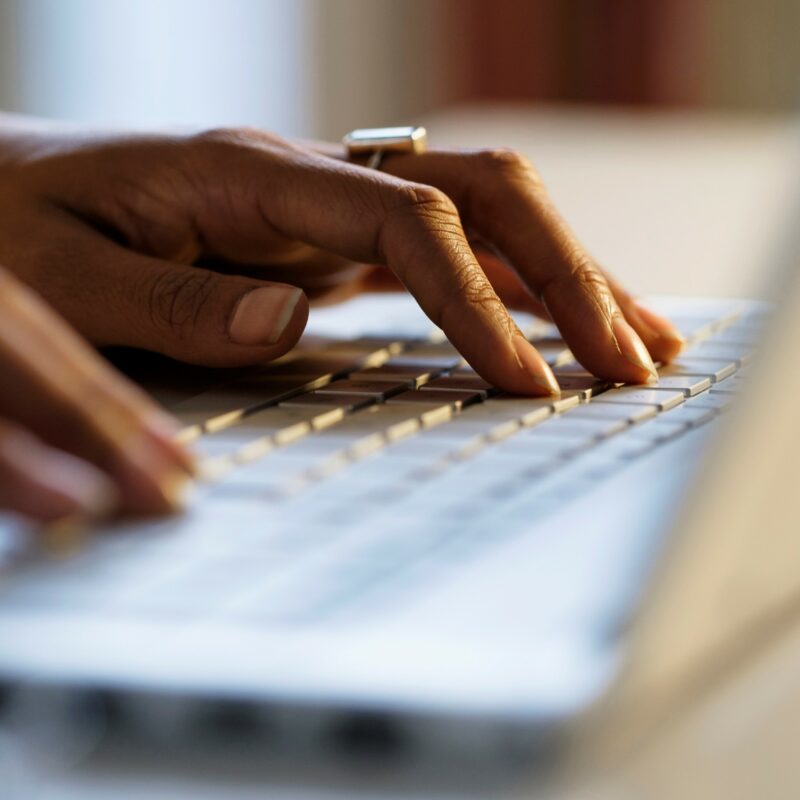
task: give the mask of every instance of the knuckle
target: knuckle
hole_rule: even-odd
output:
[[[536,183],[541,182],[538,173],[532,162],[525,156],[516,150],[508,148],[494,148],[481,151],[476,155],[486,172],[499,173],[505,176],[530,180]]]
[[[191,137],[194,143],[203,149],[208,148],[219,151],[239,150],[244,147],[269,144],[274,145],[287,144],[282,138],[251,127],[230,127],[226,126],[207,129]]]
[[[232,144],[237,145],[241,143],[246,137],[242,129],[234,127],[215,127],[217,128],[208,129],[194,136],[194,141],[200,144],[206,144],[214,146],[227,146]]]
[[[213,299],[214,277],[212,273],[201,270],[188,269],[179,271],[165,271],[150,280],[146,294],[146,306],[152,323],[158,328],[166,328],[170,334],[182,340],[190,337],[195,329],[198,319]]]
[[[436,187],[419,184],[412,184],[398,187],[396,209],[404,213],[410,213],[416,216],[428,217],[433,216],[444,216],[448,217],[457,216],[457,211],[454,203],[446,193]]]
[[[432,242],[447,242],[452,245],[464,237],[458,211],[452,200],[443,192],[435,187],[419,184],[406,184],[396,187],[376,237],[375,250],[382,262],[390,263],[390,254],[401,248],[408,252],[409,248],[432,248]],[[402,269],[398,263],[397,268]]]
[[[608,286],[604,277],[599,269],[587,254],[582,251],[578,253],[574,253],[570,259],[572,266],[570,272],[573,279],[588,293],[594,295],[604,295],[609,293]]]

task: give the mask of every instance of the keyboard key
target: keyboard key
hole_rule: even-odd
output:
[[[594,448],[586,452],[586,456],[601,462],[611,459],[626,461],[637,458],[651,451],[657,445],[651,438],[639,438],[629,435],[638,428],[631,428],[628,432],[605,440]]]
[[[185,427],[181,437],[184,442],[191,442],[204,432],[216,431],[235,423],[243,417],[249,410],[276,403],[283,399],[287,399],[307,387],[309,381],[306,376],[292,379],[285,379],[251,383],[242,381],[202,393],[179,403],[172,407],[172,412]]]
[[[376,402],[374,396],[362,394],[327,394],[315,392],[302,394],[279,404],[279,408],[299,408],[340,407],[347,411],[354,411]]]
[[[704,376],[678,375],[669,375],[665,376],[659,375],[658,389],[677,389],[682,390],[687,397],[694,396],[709,389],[712,385],[711,378]]]
[[[351,380],[367,381],[372,382],[376,381],[401,382],[412,388],[417,388],[432,378],[436,377],[446,370],[445,368],[433,367],[427,364],[394,364],[388,363],[380,366],[354,372],[349,375]]]
[[[679,435],[687,430],[690,426],[686,423],[674,419],[666,420],[661,420],[657,417],[649,422],[631,429],[627,435],[636,438],[647,440],[655,443],[666,441]]]
[[[612,389],[592,401],[595,404],[618,403],[624,403],[650,405],[664,411],[674,407],[684,401],[684,393],[665,389],[651,388],[644,388],[633,386],[626,386]]]
[[[688,400],[675,408],[657,415],[651,423],[657,425],[663,422],[669,423],[678,422],[690,427],[696,427],[706,423],[712,420],[717,416],[717,412],[714,408],[694,406],[691,406]]]
[[[721,381],[735,373],[737,369],[736,362],[729,360],[693,359],[689,357],[682,357],[659,370],[659,376],[689,375],[709,377],[714,382]]]
[[[265,435],[269,435],[282,428],[300,422],[308,423],[310,428],[310,421],[321,412],[314,409],[281,409],[277,407],[269,407],[252,413],[241,418],[235,423],[219,431],[208,434],[204,439],[220,441],[242,442]]]
[[[316,380],[324,379],[331,380],[357,367],[359,363],[347,358],[339,358],[333,353],[326,355],[323,351],[313,355],[304,355],[300,354],[263,367],[257,376],[248,380],[268,380],[283,376],[294,376],[307,377]]]
[[[623,431],[629,426],[629,421],[625,418],[584,417],[575,419],[575,414],[572,412],[567,415],[554,417],[546,423],[547,431],[572,436],[586,436],[599,440]]]
[[[419,404],[414,411],[420,411],[419,416],[415,418],[421,428],[430,428],[438,426],[450,421],[457,412],[455,408],[454,404],[442,405],[438,405],[432,408],[422,404]],[[406,436],[404,423],[398,423],[386,431],[386,436],[390,439],[395,438],[399,435]]]
[[[563,393],[570,394],[574,392],[578,394],[579,398],[583,402],[608,390],[612,385],[611,383],[598,378],[588,373],[580,374],[563,374],[557,373],[557,379],[560,387]]]
[[[573,359],[554,366],[552,369],[556,377],[564,376],[587,377],[592,377],[590,373],[580,363]]]
[[[536,428],[525,432],[525,437],[521,433],[498,444],[493,448],[498,454],[517,453],[529,453],[536,458],[545,458],[551,461],[568,457],[585,449],[591,444],[591,439],[586,437],[580,438],[545,435],[541,436],[534,436]]]
[[[493,389],[492,385],[477,376],[461,375],[449,375],[435,378],[422,386],[420,390],[427,391],[434,389],[436,390],[459,391],[475,391],[480,393],[485,397],[487,393]]]
[[[694,398],[687,399],[686,403],[691,407],[710,409],[720,411],[724,411],[728,409],[735,398],[735,394],[724,392],[714,393],[710,392],[706,392]]]
[[[735,361],[737,366],[741,366],[751,361],[754,356],[754,350],[751,348],[743,348],[737,345],[721,343],[718,343],[712,340],[703,343],[687,350],[687,357],[694,359],[731,360]]]
[[[420,435],[392,444],[384,449],[385,458],[394,459],[402,459],[408,461],[429,462],[447,455],[452,449],[452,443],[446,440],[430,438]]]
[[[318,433],[318,438],[333,439],[339,440],[345,444],[359,437],[381,432],[390,426],[408,420],[419,420],[420,414],[425,410],[440,408],[434,404],[428,407],[394,406],[379,404],[366,407],[354,414],[347,415],[341,422]],[[312,446],[309,442],[305,446]]]
[[[482,399],[484,393],[477,391],[437,390],[419,390],[407,391],[389,398],[386,402],[389,405],[421,404],[426,405],[436,404],[441,405],[451,405],[460,410],[464,406],[478,402]]]
[[[743,388],[747,385],[747,381],[739,379],[740,374],[738,371],[735,375],[722,381],[716,383],[711,389],[712,393],[722,392],[726,392],[734,394],[741,392]]]
[[[701,341],[710,337],[719,324],[717,317],[683,315],[669,315],[670,320],[684,338],[688,344]]]
[[[391,367],[402,367],[406,365],[415,370],[422,368],[430,370],[449,370],[465,364],[464,359],[453,346],[448,343],[427,343],[415,346],[411,349],[391,358],[385,365]]]
[[[564,341],[559,338],[543,338],[531,340],[531,342],[545,361],[551,366],[554,366],[573,360],[571,352]]]
[[[307,435],[316,430],[320,430],[335,424],[343,419],[345,412],[340,408],[291,408],[271,407],[246,416],[235,425],[226,428],[217,433],[203,437],[195,444],[202,453],[205,446],[209,446],[216,453],[222,451],[234,453],[242,446],[255,443],[256,451],[260,450],[257,443],[258,439],[269,439],[272,443],[283,446]]]
[[[742,350],[746,350],[756,347],[761,337],[761,332],[757,329],[750,327],[737,324],[716,334],[713,338],[713,343],[727,344],[737,346]]]
[[[320,344],[319,353],[327,357],[346,359],[361,366],[377,366],[403,350],[405,344],[393,337],[363,337],[358,339],[346,340],[327,340]]]
[[[477,372],[469,365],[465,364],[457,367],[450,371],[449,376],[459,376],[475,378],[480,378]]]
[[[485,423],[497,424],[506,421],[513,421],[524,426],[536,425],[553,414],[555,409],[549,399],[541,398],[524,398],[508,395],[499,395],[489,398],[480,405],[471,407],[465,410],[462,418],[466,422],[479,420]],[[578,405],[578,399],[574,397],[574,404]]]
[[[456,362],[465,363],[463,358],[453,344],[447,341],[422,341],[418,342],[410,342],[403,350],[402,356],[425,362],[432,359],[440,359],[444,358]]]
[[[407,390],[407,383],[376,380],[371,381],[348,378],[337,380],[315,391],[316,394],[344,394],[351,395],[360,394],[382,399]]]
[[[569,413],[569,419],[592,418],[624,420],[628,424],[636,424],[656,416],[658,410],[655,406],[637,405],[627,403],[601,404],[593,402],[583,405]]]
[[[514,434],[521,426],[516,418],[507,419],[499,418],[493,415],[487,416],[480,414],[474,416],[471,412],[475,410],[480,410],[480,406],[469,406],[445,425],[438,426],[428,431],[423,435],[439,439],[447,439],[456,444],[466,437],[471,438],[482,436],[492,440],[498,440]],[[549,416],[551,412],[545,409],[544,417]]]
[[[529,440],[525,442],[515,442],[515,446],[500,446],[483,449],[461,470],[454,474],[455,479],[465,485],[475,486],[480,483],[488,485],[504,481],[511,481],[520,477],[529,477],[535,474],[542,474],[559,463],[559,458],[551,453],[538,449],[535,444]],[[458,484],[455,489],[458,494]]]
[[[590,447],[598,440],[595,432],[558,425],[556,417],[543,424],[522,432],[516,437],[510,441],[517,445],[523,445],[528,442],[533,443],[533,448],[544,446],[551,447],[550,441],[554,441],[563,444],[563,448],[560,452],[570,454]],[[541,444],[546,440],[546,445]]]
[[[523,410],[527,409],[535,414],[539,409],[547,407],[558,413],[562,413],[576,407],[580,404],[580,398],[576,392],[565,392],[560,398],[548,397],[525,398],[513,395],[502,394],[488,399],[484,404],[483,408],[495,410],[503,408],[507,409],[516,408]]]

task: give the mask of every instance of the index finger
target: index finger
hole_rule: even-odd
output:
[[[439,326],[480,375],[493,384],[520,394],[556,394],[559,388],[549,367],[516,327],[479,265],[469,245],[454,204],[441,190],[285,146],[254,141],[245,147],[240,140],[211,139],[205,166],[205,202],[196,220],[199,228],[219,226],[219,211],[233,200],[237,227],[268,225],[285,235],[360,262],[387,264],[397,275],[435,325]]]
[[[387,167],[408,177],[428,180],[446,190],[465,212],[470,223],[506,256],[530,289],[544,304],[578,360],[597,375],[611,380],[640,382],[656,377],[653,361],[644,343],[621,309],[605,276],[582,246],[554,207],[530,162],[515,152],[506,149],[471,152],[431,152],[415,157],[393,156]]]

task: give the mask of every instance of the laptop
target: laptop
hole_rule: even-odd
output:
[[[465,760],[517,758],[529,766],[580,739],[618,751],[673,713],[709,678],[785,623],[800,591],[795,486],[800,469],[800,427],[795,408],[800,308],[800,246],[794,241],[775,278],[777,303],[657,297],[650,303],[671,316],[688,339],[685,354],[661,369],[658,387],[614,386],[586,374],[551,327],[532,318],[519,321],[553,367],[565,391],[558,400],[506,396],[484,383],[406,297],[363,298],[316,314],[299,348],[276,363],[234,373],[201,373],[182,380],[172,364],[149,385],[184,424],[183,437],[202,455],[202,477],[184,515],[149,521],[121,521],[78,535],[36,538],[6,519],[0,585],[0,673],[8,718],[24,719],[26,706],[65,716],[59,729],[74,731],[95,712],[154,743],[228,737],[231,718],[247,733],[246,757],[257,763],[276,736],[366,743],[385,752],[447,752]]]

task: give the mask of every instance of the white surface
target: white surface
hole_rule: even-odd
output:
[[[785,229],[792,197],[800,194],[800,123],[787,116],[757,117],[686,112],[637,112],[566,109],[491,107],[445,111],[424,119],[433,146],[450,145],[468,147],[507,146],[526,154],[536,165],[559,208],[596,259],[624,281],[631,290],[643,294],[674,294],[763,298],[763,272],[778,234]]]
[[[642,292],[761,295],[756,266],[764,264],[769,242],[783,222],[793,174],[789,167],[795,132],[785,121],[731,121],[729,127],[720,121],[681,117],[652,119],[571,115],[559,117],[548,111],[509,117],[498,113],[481,121],[470,115],[449,114],[428,121],[437,139],[466,145],[493,142],[517,147],[534,156],[562,208],[595,253]],[[168,796],[174,799],[200,796],[199,782],[155,769],[132,774],[131,766],[122,764],[118,772],[124,783],[113,787],[131,797]],[[739,718],[740,730],[752,731],[756,722],[769,716],[740,704],[738,718],[717,711],[702,718],[689,742],[695,763],[702,752],[733,754],[746,751],[746,744],[732,749],[713,732]],[[41,797],[113,797],[109,782],[114,773],[102,768],[97,772],[77,772],[63,784],[55,774],[43,777]],[[204,797],[249,797],[253,786],[238,776],[232,789],[225,775],[202,778]],[[328,797],[351,796],[338,780],[330,791],[287,791],[286,797]],[[281,780],[271,791],[265,787],[268,796],[281,797]],[[388,796],[376,783],[370,797]],[[674,760],[660,761],[662,769],[674,768]],[[794,676],[797,671],[784,669],[783,678]],[[770,678],[761,675],[759,687]],[[731,727],[731,742],[737,729]]]

